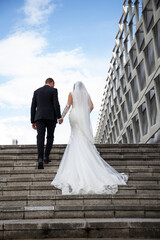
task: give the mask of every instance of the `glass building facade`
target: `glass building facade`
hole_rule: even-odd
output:
[[[95,143],[125,143],[129,144],[138,143],[160,143],[160,0],[137,0],[133,1],[129,0],[125,0],[123,4],[123,12],[119,22],[119,29],[117,34],[109,69],[98,119],[95,139]]]

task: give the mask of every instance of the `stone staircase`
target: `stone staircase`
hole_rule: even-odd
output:
[[[50,184],[55,175],[64,151],[66,145],[54,145],[50,157],[52,161],[51,163],[44,165],[45,170],[37,170],[37,149],[35,145],[0,146],[0,239],[4,240],[15,239],[59,239],[66,238],[70,239],[74,238],[89,239],[103,238],[108,239],[148,239],[160,239],[160,145],[124,145],[115,145],[97,145],[97,148],[103,158],[118,171],[126,173],[130,176],[127,186],[119,186],[119,190],[117,194],[113,195],[86,195],[62,196],[61,191],[54,188]]]

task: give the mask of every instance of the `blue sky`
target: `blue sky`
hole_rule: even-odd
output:
[[[68,94],[72,89],[74,82],[79,81],[83,81],[89,92],[94,103],[94,110],[91,115],[93,130],[95,132],[101,101],[113,48],[115,43],[115,37],[118,31],[118,23],[123,10],[123,0],[18,0],[0,0],[0,134],[0,144],[11,144],[13,139],[17,139],[19,144],[36,144],[36,132],[31,128],[30,119],[30,107],[33,91],[44,85],[45,78],[53,77],[56,83],[55,87],[58,88],[60,105],[62,111],[66,103]],[[63,125],[57,125],[55,136],[55,143],[67,143],[70,135],[70,129],[67,115],[64,121]]]

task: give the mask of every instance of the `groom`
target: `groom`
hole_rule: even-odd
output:
[[[56,88],[54,88],[54,80],[51,78],[47,78],[44,86],[36,90],[33,95],[31,107],[31,118],[32,128],[36,130],[37,130],[37,136],[38,158],[38,169],[44,169],[43,164],[43,159],[45,163],[49,163],[50,161],[49,156],[52,146],[54,138],[54,132],[56,125],[58,119],[59,124],[60,124],[64,121],[61,117],[60,107],[58,99],[58,92]],[[47,128],[47,141],[46,145],[45,154],[44,156],[44,144],[45,132]]]

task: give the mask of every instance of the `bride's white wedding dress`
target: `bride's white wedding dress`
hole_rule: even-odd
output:
[[[72,109],[69,116],[69,119],[71,127],[71,134],[70,139],[65,151],[62,159],[57,173],[54,179],[51,184],[57,188],[62,190],[62,194],[66,195],[67,194],[115,194],[118,190],[118,185],[126,185],[127,179],[128,181],[128,176],[122,173],[119,173],[106,162],[102,159],[93,142],[93,137],[90,120],[90,106],[91,102],[90,97],[82,82],[78,82],[74,85],[74,89],[72,93]]]

